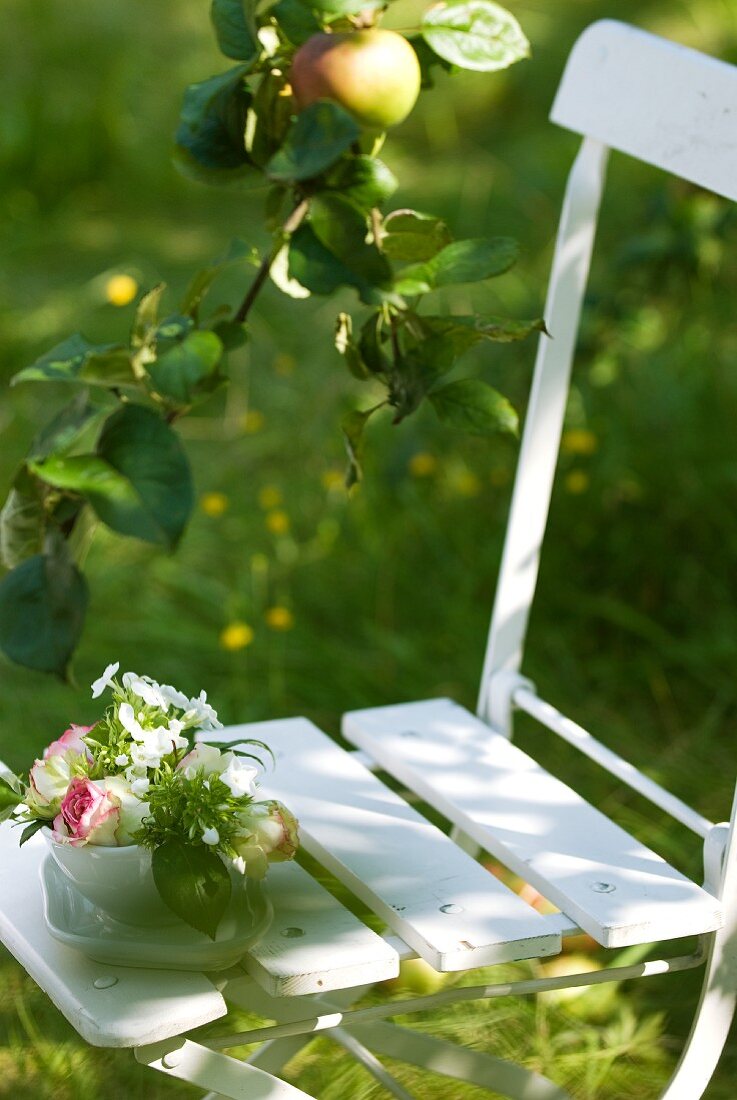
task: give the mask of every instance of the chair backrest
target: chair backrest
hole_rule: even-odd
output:
[[[551,113],[551,120],[559,125],[729,198],[737,201],[737,69],[731,65],[624,24],[608,20],[595,23],[580,36],[571,53]]]
[[[498,730],[511,737],[512,694],[519,677],[528,619],[537,580],[540,552],[546,524],[569,388],[571,367],[610,147],[737,201],[737,68],[629,26],[608,19],[591,25],[574,45],[551,112],[552,121],[584,137],[567,184],[545,312],[549,333],[540,338],[482,677],[478,713]]]

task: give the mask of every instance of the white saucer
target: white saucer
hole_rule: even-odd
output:
[[[76,949],[98,962],[114,965],[193,971],[217,971],[235,965],[266,932],[272,920],[273,908],[260,883],[248,879],[241,890],[235,881],[231,902],[220,924],[215,941],[180,921],[160,928],[136,926],[118,921],[86,899],[60,870],[49,853],[41,864],[40,873],[46,925],[51,936],[60,942]]]

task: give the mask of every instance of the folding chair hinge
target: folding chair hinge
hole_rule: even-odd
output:
[[[512,735],[512,714],[514,707],[514,694],[521,688],[525,688],[533,693],[537,693],[536,685],[528,679],[515,672],[507,670],[501,670],[492,675],[489,681],[486,706],[486,715],[482,715],[494,729],[510,739]]]

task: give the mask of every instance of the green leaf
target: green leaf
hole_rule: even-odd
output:
[[[388,215],[383,224],[382,248],[386,256],[395,261],[426,261],[431,259],[443,248],[451,243],[452,239],[450,232],[444,222],[434,216],[407,209],[395,211]]]
[[[310,105],[298,115],[288,132],[283,146],[271,159],[266,167],[267,174],[275,181],[301,181],[315,177],[333,164],[359,136],[360,128],[350,114],[337,104],[327,100],[320,100]]]
[[[510,238],[498,237],[490,240],[476,239],[458,241],[446,246],[429,261],[404,268],[395,278],[395,291],[408,296],[423,294],[446,285],[480,281],[502,274],[514,264],[518,254],[518,244]]]
[[[367,155],[345,155],[325,175],[324,184],[325,190],[338,192],[362,210],[367,213],[391,197],[398,187],[398,181],[392,172],[382,161]]]
[[[385,375],[392,370],[392,362],[383,349],[384,338],[386,333],[381,310],[370,316],[363,324],[359,339],[359,350],[363,361],[372,374]]]
[[[78,376],[79,381],[86,383],[116,388],[136,385],[137,381],[132,367],[130,351],[128,347],[121,345],[105,349],[94,349],[89,353],[81,367]]]
[[[49,825],[49,821],[44,819],[39,819],[30,823],[22,830],[19,841],[19,846],[23,845],[42,828]]]
[[[20,784],[14,775],[13,778],[16,786],[12,786],[4,776],[0,776],[0,822],[8,818],[17,805],[23,800],[22,790],[20,788]]]
[[[181,537],[193,506],[193,490],[190,468],[180,441],[168,424],[156,413],[141,406],[130,404],[120,409],[107,420],[100,438],[97,455],[83,455],[68,457],[51,456],[44,461],[31,463],[30,467],[37,476],[55,487],[82,495],[90,504],[100,519],[118,533],[174,548]]]
[[[249,69],[249,65],[240,65],[207,80],[189,86],[185,93],[176,140],[175,163],[184,174],[201,182],[222,184],[261,181],[246,150],[244,135],[247,112],[252,98],[243,80]]]
[[[279,69],[272,69],[269,73],[265,74],[254,94],[251,107],[248,113],[245,135],[246,148],[253,161],[261,168],[267,165],[271,158],[279,149],[285,140],[292,124],[294,108],[292,94],[288,81],[288,74]]]
[[[341,312],[336,320],[335,345],[337,350],[344,358],[351,374],[359,380],[365,380],[371,376],[371,372],[363,361],[360,351],[353,339],[352,331],[352,318],[348,314]]]
[[[153,850],[152,869],[155,884],[162,899],[169,909],[189,925],[215,939],[218,926],[229,904],[232,888],[229,873],[218,855],[203,845],[190,844],[172,838]]]
[[[114,387],[135,383],[128,350],[122,345],[94,345],[81,335],[76,334],[56,346],[29,366],[17,373],[13,378],[11,384],[27,381],[46,381],[79,383]]]
[[[223,345],[219,337],[212,331],[194,330],[181,341],[172,346],[146,368],[157,393],[184,406],[191,404],[201,391],[201,383],[212,377],[222,359]]]
[[[299,0],[278,0],[272,11],[279,28],[293,45],[300,46],[316,33],[320,33],[323,29],[321,24],[316,17],[310,5]]]
[[[318,239],[350,270],[369,287],[390,287],[392,272],[386,259],[374,244],[366,242],[367,226],[365,215],[348,199],[340,195],[324,193],[316,196],[311,202],[309,223]]]
[[[257,29],[253,11],[254,6],[247,0],[213,0],[211,7],[211,17],[220,50],[229,58],[250,63],[256,62],[261,50],[257,35]]]
[[[137,347],[144,343],[148,333],[158,322],[161,301],[166,288],[166,283],[159,283],[144,295],[138,305],[131,335],[133,345]]]
[[[417,54],[421,73],[421,88],[426,89],[433,88],[435,84],[435,75],[433,70],[437,68],[451,74],[457,72],[458,68],[440,56],[431,49],[421,35],[410,35],[408,40]]]
[[[358,290],[361,300],[369,304],[376,304],[384,299],[379,289],[369,284],[366,279],[350,268],[327,248],[317,236],[311,224],[305,222],[290,239],[288,273],[290,278],[312,293],[322,295],[329,295],[342,286],[350,286]]]
[[[470,433],[486,436],[502,432],[518,435],[518,415],[508,400],[496,390],[482,381],[474,379],[465,379],[449,383],[431,392],[428,397],[441,421]]]
[[[214,324],[212,330],[220,340],[226,352],[235,350],[245,345],[248,339],[248,334],[247,325],[225,319]]]
[[[91,405],[85,391],[77,393],[73,399],[58,412],[56,416],[36,434],[29,449],[29,455],[35,458],[41,458],[50,453],[65,453],[78,444],[84,435],[95,427],[96,423],[107,412],[103,407]]]
[[[437,55],[458,67],[479,71],[493,71],[506,68],[531,54],[529,43],[516,19],[506,10],[491,0],[448,0],[430,7],[423,15],[422,34],[426,42]]]
[[[310,221],[301,226],[291,238],[289,249],[289,276],[313,293],[328,295],[341,286],[352,286],[358,291],[362,301],[372,305],[382,301],[391,282],[391,271],[385,258],[374,245],[366,242],[367,226],[365,216],[348,200],[336,194],[322,193],[314,198],[310,207]]]
[[[341,419],[341,428],[348,458],[348,469],[346,473],[346,487],[350,488],[362,479],[363,474],[362,469],[362,461],[365,427],[368,420],[379,407],[374,407],[366,411],[352,410]]]
[[[39,485],[23,467],[15,479],[0,513],[0,558],[6,568],[12,569],[28,558],[40,553],[43,545],[46,517]]]
[[[34,555],[8,573],[0,584],[0,648],[10,660],[24,667],[65,676],[69,661],[82,633],[88,598],[87,583],[70,558],[66,544],[60,538],[51,541],[45,553]]]
[[[456,343],[457,355],[485,340],[493,342],[508,343],[522,340],[534,333],[547,333],[545,322],[541,319],[518,321],[504,318],[468,316],[464,315],[422,315],[418,319],[425,330],[437,336],[452,338]]]
[[[269,276],[277,288],[286,295],[297,300],[309,298],[311,291],[300,283],[290,272],[290,246],[286,243],[276,255],[269,268]],[[299,240],[295,249],[294,260],[296,265],[309,262],[306,256],[300,256],[299,249]]]

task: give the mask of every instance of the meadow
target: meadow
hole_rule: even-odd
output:
[[[232,358],[230,388],[181,425],[196,475],[199,508],[175,557],[130,540],[99,534],[86,561],[93,595],[71,686],[4,663],[0,665],[0,758],[19,770],[69,723],[96,717],[88,686],[110,660],[210,697],[227,723],[303,713],[336,735],[343,710],[446,694],[474,707],[516,458],[510,439],[475,440],[453,433],[426,411],[398,427],[379,423],[369,431],[365,480],[347,494],[339,420],[344,411],[369,404],[332,348],[333,317],[355,299],[289,301],[268,287],[254,313],[250,343]],[[543,695],[713,820],[728,818],[733,794],[737,705],[737,324],[737,220],[727,203],[615,155],[603,212],[525,668]],[[143,289],[163,280],[178,294],[192,272],[238,238],[263,246],[260,195],[209,191],[177,176],[170,155],[182,88],[223,66],[211,40],[205,0],[112,3],[5,0],[0,56],[0,481],[5,486],[36,428],[62,396],[50,387],[7,387],[13,373],[72,331],[111,341],[127,333],[132,309],[114,304],[114,277],[127,274]],[[509,275],[479,288],[448,293],[449,310],[469,305],[522,318],[540,315],[563,187],[577,140],[546,121],[566,55],[580,30],[598,17],[615,16],[737,63],[736,0],[528,0],[510,3],[533,43],[533,59],[498,77],[470,74],[441,80],[387,144],[384,157],[402,181],[396,203],[441,214],[458,237],[509,234],[521,241],[523,259]],[[416,1023],[475,1047],[522,1061],[565,1085],[578,1100],[655,1100],[672,1070],[690,1023],[700,975],[685,974],[575,996],[460,1006]],[[88,1049],[5,951],[0,951],[0,1096],[54,1100],[197,1095],[191,1087],[157,1080],[128,1054]],[[682,870],[698,878],[702,857],[695,839],[532,724],[519,721],[519,743]],[[322,1100],[379,1100],[381,1089],[324,1039],[289,1065],[289,1079]],[[524,410],[535,351],[531,341],[470,353],[469,363]],[[391,1065],[399,1080],[424,1100],[473,1100],[481,1091]],[[733,1100],[737,1050],[730,1046],[707,1094],[708,1100]],[[406,28],[421,7],[415,0],[398,0],[390,21]],[[236,275],[218,283],[220,300],[233,303],[243,294]],[[494,979],[541,972],[538,963],[494,968]],[[586,961],[600,966],[605,955],[587,950]],[[640,958],[633,948],[607,963]]]

